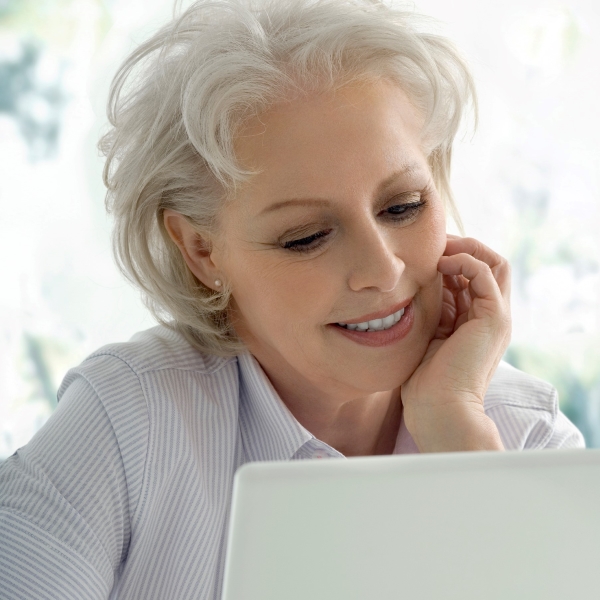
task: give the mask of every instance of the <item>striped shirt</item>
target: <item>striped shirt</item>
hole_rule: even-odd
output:
[[[234,473],[244,462],[344,456],[305,430],[284,405],[255,358],[247,353],[229,359],[199,353],[175,332],[161,325],[135,335],[128,343],[106,345],[67,373],[58,393],[59,405],[42,429],[0,466],[0,597],[5,600],[21,598],[153,600],[218,599],[221,593],[226,537]],[[495,422],[506,449],[585,448],[584,437],[559,409],[556,390],[549,384],[501,362],[485,397],[484,410]],[[419,452],[402,421],[394,453]]]

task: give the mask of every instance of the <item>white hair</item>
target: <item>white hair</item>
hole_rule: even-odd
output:
[[[104,170],[107,210],[114,216],[113,247],[118,266],[128,279],[140,288],[144,302],[158,321],[183,333],[194,346],[207,353],[223,356],[237,355],[245,347],[227,320],[227,309],[232,291],[226,286],[218,293],[204,286],[189,270],[179,250],[162,223],[164,209],[172,209],[184,215],[199,233],[211,234],[218,230],[220,209],[256,171],[243,170],[233,154],[235,134],[249,120],[278,102],[337,89],[349,83],[385,78],[403,89],[425,118],[424,137],[429,140],[428,159],[436,185],[457,225],[462,228],[451,194],[449,183],[452,144],[467,104],[472,103],[476,124],[477,110],[473,80],[465,63],[450,40],[429,30],[435,22],[405,7],[390,6],[379,0],[202,0],[195,2],[134,51],[123,63],[112,82],[108,106],[110,129],[98,144],[107,158]]]

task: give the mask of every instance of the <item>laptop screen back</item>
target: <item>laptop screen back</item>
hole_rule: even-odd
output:
[[[223,600],[363,600],[403,598],[411,600],[454,599],[467,600],[600,598],[600,450],[577,449],[493,452],[472,452],[246,464],[236,472],[226,563]]]

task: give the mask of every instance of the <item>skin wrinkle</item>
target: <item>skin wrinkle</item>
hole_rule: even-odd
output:
[[[328,94],[274,108],[248,124],[235,141],[236,154],[244,167],[262,169],[223,211],[221,238],[209,256],[189,256],[185,259],[196,276],[210,286],[217,277],[229,281],[233,290],[231,317],[236,331],[261,365],[278,394],[299,422],[317,437],[348,456],[393,452],[401,417],[400,387],[418,366],[439,322],[442,305],[442,277],[436,268],[446,244],[444,205],[434,186],[427,159],[421,148],[420,119],[401,89],[384,81],[368,86],[348,87],[342,95]],[[373,348],[357,345],[332,329],[329,323],[346,321],[413,297],[414,323],[409,335],[391,347]],[[422,166],[421,174],[403,178],[391,187],[385,198],[431,187],[426,204],[414,219],[400,226],[379,215],[380,205],[374,193],[379,183],[399,168],[414,161]],[[276,242],[286,230],[311,223],[316,225],[304,234],[285,239],[299,239],[321,230],[324,222],[336,229],[320,248],[305,254],[282,249]],[[257,215],[272,203],[287,197],[330,197],[331,207],[324,209],[306,207],[286,208],[263,218]]]

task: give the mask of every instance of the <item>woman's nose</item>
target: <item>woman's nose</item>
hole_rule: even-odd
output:
[[[393,291],[397,286],[405,268],[405,264],[399,256],[393,245],[394,239],[390,231],[386,231],[373,222],[366,226],[362,226],[349,240],[350,250],[346,253],[349,258],[349,276],[348,280],[349,286],[354,292],[366,288],[373,288],[383,292]]]

